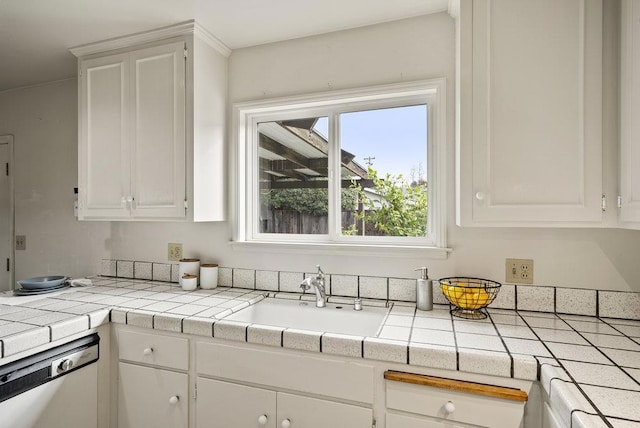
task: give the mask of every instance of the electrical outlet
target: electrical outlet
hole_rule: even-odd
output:
[[[24,235],[16,235],[15,238],[15,250],[26,250],[26,236]]]
[[[168,246],[168,260],[171,261],[178,261],[183,258],[182,245],[181,243],[169,243]]]
[[[509,283],[528,284],[533,284],[533,273],[534,263],[533,259],[506,259],[505,278],[505,282]]]

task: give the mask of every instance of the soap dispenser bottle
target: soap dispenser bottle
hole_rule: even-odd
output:
[[[417,309],[425,311],[429,311],[433,309],[433,294],[432,281],[428,277],[428,269],[425,267],[421,267],[414,270],[418,271],[418,269],[421,273],[420,278],[416,280],[416,305]]]

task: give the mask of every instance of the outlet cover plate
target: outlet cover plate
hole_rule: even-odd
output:
[[[511,259],[507,258],[505,265],[505,282],[515,284],[533,284],[534,263],[533,259]]]
[[[171,261],[178,261],[183,258],[182,244],[180,243],[169,243],[168,246],[168,260]]]

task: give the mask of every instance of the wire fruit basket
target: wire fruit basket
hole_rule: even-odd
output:
[[[495,281],[478,278],[468,277],[449,277],[438,280],[441,291],[453,307],[449,312],[454,316],[467,319],[484,319],[488,316],[483,309],[493,302],[501,288],[501,284]]]

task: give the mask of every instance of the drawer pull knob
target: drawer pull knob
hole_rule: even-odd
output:
[[[176,405],[179,401],[179,396],[172,396],[171,398],[170,396],[169,403],[172,405]]]
[[[143,350],[143,354],[146,356],[148,356],[152,354],[153,352],[153,348],[149,347]]]
[[[456,411],[454,410],[456,409],[454,404],[452,401],[448,401],[445,405],[444,408],[446,413],[449,414],[450,414]]]
[[[485,199],[486,194],[482,192],[478,192],[475,194],[475,198],[479,201],[481,201]]]
[[[258,424],[262,426],[266,425],[268,421],[268,419],[266,415],[261,415],[258,419]]]
[[[281,424],[281,427],[284,428],[290,428],[291,424],[291,423],[290,419],[284,419]]]

